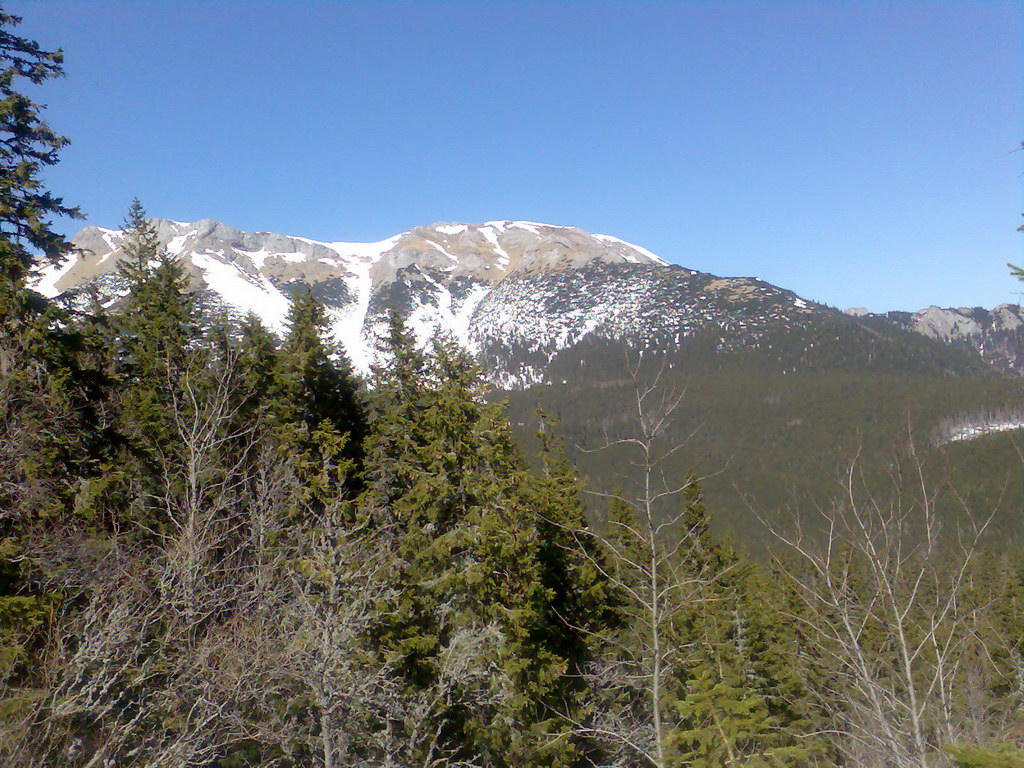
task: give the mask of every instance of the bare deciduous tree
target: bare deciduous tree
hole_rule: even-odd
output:
[[[589,683],[594,689],[596,702],[590,721],[576,724],[578,731],[606,745],[607,757],[614,765],[633,766],[641,763],[661,768],[667,765],[666,740],[673,725],[667,703],[673,694],[671,684],[686,651],[673,627],[681,612],[695,605],[709,576],[682,555],[694,544],[693,533],[683,526],[685,507],[682,498],[695,479],[679,482],[669,475],[666,464],[686,443],[666,444],[667,433],[685,392],[664,392],[661,383],[664,367],[649,382],[644,380],[639,365],[627,364],[634,392],[630,413],[633,435],[609,440],[597,450],[622,449],[637,472],[639,483],[634,493],[596,493],[626,513],[610,517],[605,532],[581,531],[575,535],[596,537],[601,555],[590,558],[621,597],[622,632],[606,631],[595,639],[600,650],[590,669]],[[583,552],[595,552],[593,547],[581,542]]]
[[[785,546],[785,556],[775,556],[778,569],[791,583],[798,607],[789,618],[797,622],[810,646],[806,655],[816,673],[816,681],[808,686],[829,718],[844,756],[855,765],[924,768],[935,764],[939,747],[962,738],[971,729],[968,721],[971,678],[992,664],[980,631],[983,605],[965,598],[965,585],[978,556],[980,539],[991,518],[943,532],[935,510],[936,490],[928,487],[920,464],[915,460],[919,488],[912,499],[898,491],[888,501],[860,488],[857,460],[851,463],[842,495],[819,512],[819,530],[806,535],[799,519],[789,528],[766,522],[773,535]]]

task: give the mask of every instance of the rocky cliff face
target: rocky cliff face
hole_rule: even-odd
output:
[[[1001,372],[1019,375],[1024,373],[1024,308],[1018,305],[1003,304],[990,311],[981,307],[965,308],[943,308],[932,306],[913,313],[905,312],[889,312],[882,316],[902,327],[944,342],[965,344],[977,350],[984,360]],[[867,313],[858,310],[847,310],[848,313],[860,316]]]

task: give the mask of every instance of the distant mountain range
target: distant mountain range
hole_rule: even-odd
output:
[[[862,310],[839,311],[758,279],[720,277],[669,264],[648,250],[608,235],[591,234],[575,228],[521,221],[494,221],[481,224],[438,224],[415,228],[376,243],[327,242],[266,232],[244,232],[210,219],[189,223],[155,219],[161,244],[184,262],[206,306],[238,315],[255,312],[271,330],[284,331],[289,293],[307,284],[326,306],[333,334],[359,372],[367,372],[378,354],[376,345],[388,308],[398,307],[422,341],[437,332],[448,333],[482,361],[498,386],[514,390],[545,381],[553,358],[585,342],[615,341],[635,350],[675,350],[700,336],[722,350],[765,348],[781,330],[817,338],[824,326],[835,331],[837,341],[847,333],[891,336],[895,330],[910,331],[941,342],[970,345],[990,367],[1004,373],[1019,373],[1024,359],[1024,314],[1019,306],[1002,305],[994,310],[929,308],[916,313],[869,315]],[[95,285],[106,302],[115,306],[124,291],[116,272],[124,237],[121,231],[89,226],[72,239],[78,252],[62,265],[41,271],[36,290],[49,297],[81,295],[86,286]]]

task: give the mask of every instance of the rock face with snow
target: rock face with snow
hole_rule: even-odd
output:
[[[913,313],[905,312],[889,312],[883,316],[901,327],[918,332],[927,337],[950,343],[963,343],[977,350],[984,360],[1002,373],[1019,374],[1024,373],[1024,308],[1018,305],[1002,304],[991,310],[979,307],[943,308],[932,306]]]
[[[366,374],[378,357],[378,343],[389,310],[397,308],[424,344],[435,333],[447,333],[480,359],[498,386],[516,388],[542,381],[553,357],[587,339],[621,341],[638,350],[677,348],[696,333],[709,330],[720,349],[756,343],[768,327],[805,327],[823,319],[852,323],[854,319],[755,278],[721,278],[670,264],[648,251],[608,235],[591,234],[574,228],[520,221],[495,221],[477,225],[444,223],[419,227],[375,243],[329,242],[265,232],[245,232],[209,219],[188,223],[155,219],[159,242],[184,264],[204,307],[239,315],[253,312],[275,333],[285,331],[289,293],[309,288],[325,306],[335,340],[343,346],[356,370]],[[88,226],[72,241],[79,251],[61,266],[43,269],[36,289],[48,297],[64,296],[72,301],[90,284],[114,307],[125,293],[116,272],[125,236],[119,231]],[[943,319],[931,319],[937,337],[953,332]]]
[[[375,343],[389,308],[399,308],[423,341],[438,331],[450,333],[465,347],[475,352],[491,333],[503,333],[510,316],[497,295],[509,297],[506,280],[573,273],[592,265],[652,268],[668,268],[662,260],[643,249],[609,236],[588,234],[577,229],[525,222],[497,221],[481,225],[443,224],[417,228],[376,243],[325,242],[264,232],[244,232],[210,219],[187,223],[156,219],[155,226],[162,246],[183,262],[205,302],[237,314],[255,312],[273,331],[284,331],[290,291],[307,285],[326,306],[335,338],[343,345],[357,370],[367,372],[375,357]],[[116,274],[124,236],[120,231],[87,226],[73,241],[78,253],[60,267],[44,269],[36,288],[46,296],[73,295],[93,283],[112,305],[124,291]],[[490,327],[476,321],[479,306],[488,298]],[[553,335],[571,340],[573,333],[561,327]],[[497,285],[505,289],[494,296]]]

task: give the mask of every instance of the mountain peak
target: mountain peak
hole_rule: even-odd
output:
[[[799,321],[804,314],[820,311],[793,294],[757,280],[720,278],[671,265],[649,251],[610,235],[588,233],[578,228],[517,220],[498,220],[481,223],[441,222],[408,230],[376,243],[322,241],[270,232],[246,232],[209,218],[191,222],[154,219],[160,243],[185,266],[204,303],[238,314],[253,312],[274,332],[285,331],[289,293],[307,285],[325,306],[335,339],[344,346],[356,370],[367,371],[376,358],[377,341],[390,308],[398,308],[422,342],[439,330],[450,334],[471,352],[485,354],[500,347],[525,351],[513,367],[495,372],[496,380],[515,386],[531,383],[543,375],[544,360],[592,335],[612,339],[672,339],[674,344],[712,322],[742,334],[768,320]],[[36,289],[50,297],[94,283],[113,305],[125,294],[115,268],[123,255],[124,232],[88,226],[73,239],[78,252],[61,267],[43,269]]]

